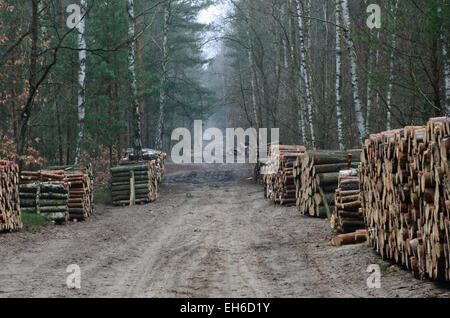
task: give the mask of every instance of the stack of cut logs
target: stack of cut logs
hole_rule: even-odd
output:
[[[0,231],[16,231],[22,228],[21,214],[19,202],[19,188],[18,190],[19,182],[19,167],[12,162],[1,160],[0,163]]]
[[[305,154],[307,148],[300,146],[278,145],[280,146],[271,146],[269,150],[269,156],[268,161],[262,168],[262,176],[264,183],[265,197],[281,205],[295,205],[296,201],[296,195],[293,172],[293,168],[296,158]]]
[[[430,119],[426,127],[412,127],[371,135],[366,142],[366,148],[361,157],[360,177],[363,194],[363,210],[370,243],[379,254],[407,267],[417,276],[440,280],[450,280],[450,258],[449,254],[450,230],[449,166],[448,161],[450,154],[450,117]]]
[[[302,214],[317,217],[326,217],[331,218],[334,204],[334,194],[338,184],[339,170],[357,167],[360,155],[360,151],[343,152],[329,151],[309,151],[304,156],[300,156],[295,160],[293,173],[296,189],[296,204],[298,209]]]
[[[335,212],[331,219],[331,227],[335,229],[340,234],[348,233],[365,228],[364,218],[361,207],[360,188],[360,183],[358,169],[349,169],[347,170],[343,170],[339,172],[338,188],[335,192]]]
[[[93,195],[94,193],[93,188],[93,173],[91,165],[86,166],[76,165],[71,166],[58,166],[50,167],[49,169],[64,172],[65,180],[69,186],[69,193],[68,204],[69,218],[72,220],[83,220],[89,217],[94,213]]]
[[[38,182],[60,182],[64,181],[65,176],[63,171],[61,170],[57,171],[45,170],[41,170],[37,171],[22,171],[20,175],[20,183],[23,184],[28,184]]]
[[[64,222],[68,220],[68,185],[63,181],[42,182],[38,181],[37,182],[24,184],[20,184],[19,188],[20,190],[20,203],[22,212],[33,213],[39,214],[49,219],[59,223]]]
[[[114,205],[125,205],[142,204],[152,202],[157,199],[159,191],[159,184],[162,182],[164,170],[164,163],[165,159],[163,153],[158,153],[157,159],[142,162],[130,161],[121,161],[121,165],[111,169],[112,179],[111,186],[111,190],[113,202]]]

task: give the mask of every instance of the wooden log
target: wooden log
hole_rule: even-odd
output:
[[[368,232],[370,245],[384,258],[388,258],[412,270],[414,276],[436,280],[450,280],[448,236],[445,229],[449,216],[445,201],[448,196],[447,188],[441,185],[448,183],[448,167],[447,162],[448,150],[442,151],[445,140],[449,135],[450,117],[430,119],[425,127],[408,126],[398,130],[373,135],[365,142],[366,147],[361,156],[361,186],[364,191],[361,197],[362,209]]]

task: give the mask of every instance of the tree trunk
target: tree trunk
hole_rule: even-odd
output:
[[[443,46],[442,51],[444,62],[444,79],[445,99],[446,111],[447,115],[450,115],[450,70],[449,59],[447,53],[447,47],[446,49],[447,43],[443,41],[442,46]]]
[[[391,119],[392,97],[392,91],[394,76],[394,60],[396,45],[396,37],[394,31],[395,30],[391,30],[392,33],[391,38],[391,51],[389,61],[389,82],[387,94],[387,109],[386,126],[386,130],[389,131],[391,130]],[[397,10],[398,6],[398,0],[395,0],[394,7],[392,14],[393,18],[393,27],[395,26]]]
[[[360,100],[359,95],[359,89],[358,78],[356,68],[357,68],[356,61],[356,53],[353,41],[351,35],[351,25],[348,4],[348,0],[338,0],[342,6],[341,7],[342,16],[344,24],[344,30],[343,34],[347,45],[350,63],[351,81],[353,93],[353,100],[355,109],[357,125],[360,139],[360,144],[363,146],[366,135],[362,113]]]
[[[164,121],[166,105],[167,97],[167,68],[169,52],[168,43],[169,20],[170,18],[171,2],[169,1],[166,5],[164,9],[164,20],[163,31],[162,56],[161,75],[160,104],[160,115],[158,123],[158,129],[156,139],[156,147],[159,149],[163,149],[164,125]]]
[[[299,33],[300,47],[300,72],[304,79],[305,85],[306,104],[307,108],[309,127],[310,125],[310,131],[311,145],[314,150],[315,148],[315,135],[314,131],[312,109],[313,111],[313,102],[311,84],[311,78],[309,70],[307,63],[307,56],[305,38],[305,29],[303,19],[301,15],[301,12],[299,0],[296,0],[296,6],[298,18]]]
[[[289,23],[291,35],[291,43],[290,48],[291,64],[292,64],[290,68],[291,72],[291,77],[294,83],[295,87],[295,97],[297,101],[298,117],[298,124],[302,139],[302,145],[306,145],[306,131],[304,119],[304,112],[302,104],[302,99],[301,90],[299,69],[298,62],[298,56],[296,48],[296,43],[295,39],[296,37],[294,17],[293,14],[290,14],[291,18],[289,19]],[[292,0],[290,2],[290,10],[293,6]]]
[[[246,30],[248,45],[248,59],[250,71],[251,79],[252,101],[253,111],[255,118],[256,127],[257,129],[261,128],[261,119],[258,114],[258,110],[256,93],[257,89],[256,80],[256,75],[254,67],[254,57],[253,59],[254,49],[253,40],[251,36],[251,24],[252,22],[251,5],[248,1],[248,9],[246,13],[247,23]]]
[[[128,31],[129,43],[128,66],[132,77],[131,80],[131,106],[133,122],[134,134],[133,142],[134,154],[137,159],[138,160],[142,159],[142,152],[141,129],[141,116],[139,104],[137,100],[137,84],[135,68],[136,43],[135,34],[135,28],[134,5],[134,0],[128,0],[127,5],[127,9],[130,22]]]
[[[38,53],[37,42],[38,44],[38,18],[38,6],[39,0],[32,0],[32,16],[30,28],[31,32],[31,44],[30,63],[29,82],[29,86],[27,100],[26,104],[21,112],[20,125],[18,149],[18,154],[23,154],[26,143],[28,128],[28,122],[31,114],[31,110],[34,102],[34,98],[37,92],[38,87],[36,87],[36,76]]]
[[[338,144],[340,150],[344,150],[343,138],[342,127],[342,119],[341,104],[342,100],[341,87],[341,63],[342,51],[341,47],[342,31],[340,25],[341,25],[340,20],[341,13],[340,0],[336,0],[336,18],[335,16],[336,22],[336,82],[335,86],[336,102],[337,129]]]
[[[78,77],[78,103],[77,107],[78,115],[78,135],[77,140],[75,160],[75,164],[78,164],[80,162],[81,150],[81,144],[83,140],[84,136],[84,129],[85,107],[85,90],[86,68],[86,53],[85,30],[85,24],[86,18],[85,14],[86,10],[86,0],[80,0],[81,7],[81,19],[79,23],[78,47],[79,51],[79,59],[80,67]]]

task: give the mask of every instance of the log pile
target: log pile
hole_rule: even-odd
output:
[[[406,127],[402,129],[371,135],[365,143],[366,147],[361,156],[360,178],[363,191],[363,209],[366,226],[368,230],[370,244],[382,257],[393,260],[411,270],[416,277],[426,277],[436,280],[450,280],[450,260],[449,253],[450,233],[449,168],[448,159],[450,155],[450,117],[430,119],[426,127]]]
[[[331,227],[337,231],[340,234],[350,233],[365,228],[364,218],[361,207],[360,188],[360,183],[358,169],[350,169],[346,170],[339,171],[338,188],[335,192],[335,208],[334,213],[331,219]]]
[[[20,194],[20,203],[22,212],[33,213],[39,214],[58,223],[62,223],[68,220],[68,184],[63,181],[43,182],[38,181],[34,183],[20,184],[19,188]]]
[[[63,170],[41,170],[37,171],[22,171],[20,175],[20,183],[23,184],[27,184],[39,182],[60,182],[64,181],[65,177],[64,172]]]
[[[358,244],[367,241],[367,231],[363,229],[351,233],[341,234],[336,236],[331,240],[331,244],[336,247],[344,245]]]
[[[299,156],[294,163],[293,175],[295,184],[296,198],[296,205],[301,214],[316,217],[326,217],[331,218],[334,205],[334,194],[338,185],[339,171],[344,169],[357,167],[360,155],[360,151],[345,152],[327,151],[310,151],[303,156]]]
[[[293,172],[293,168],[296,158],[305,154],[306,148],[302,146],[296,146],[280,145],[278,146],[271,146],[269,150],[269,160],[262,168],[262,176],[264,183],[264,189],[265,197],[278,204],[288,206],[296,204],[296,195]]]
[[[149,203],[154,201],[158,198],[159,190],[159,186],[162,181],[164,171],[165,155],[159,152],[158,155],[154,160],[139,162],[126,160],[119,162],[122,164],[111,169],[112,178],[111,181],[111,189],[113,204],[121,206],[128,205]]]
[[[19,169],[18,165],[8,161],[2,160],[0,162],[0,232],[5,231],[16,231],[22,229],[21,212],[19,202]]]
[[[56,171],[61,171],[64,175],[64,179],[69,185],[68,209],[69,215],[69,219],[74,220],[83,220],[91,216],[94,212],[94,188],[93,184],[94,180],[93,173],[91,165],[84,166],[80,165],[74,165],[70,166],[56,166],[47,168]]]

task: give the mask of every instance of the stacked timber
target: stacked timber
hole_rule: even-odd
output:
[[[16,231],[22,229],[21,213],[19,201],[19,169],[18,165],[9,161],[1,160],[0,163],[0,232],[5,231]]]
[[[142,204],[152,202],[158,198],[159,190],[159,186],[163,179],[165,155],[161,153],[154,159],[149,161],[138,162],[134,161],[121,161],[121,165],[113,168],[111,168],[112,179],[111,186],[111,191],[114,205],[125,205]]]
[[[38,182],[60,182],[64,181],[65,176],[63,170],[40,170],[38,171],[22,171],[20,175],[20,183],[22,184],[26,184]]]
[[[331,244],[336,247],[344,245],[358,244],[367,241],[367,232],[365,229],[361,229],[351,233],[341,234],[336,236],[331,240]]]
[[[58,223],[64,222],[68,220],[68,184],[62,181],[44,182],[38,181],[34,183],[20,184],[19,188],[20,194],[20,203],[22,212],[35,213],[43,216]]]
[[[339,171],[338,188],[335,192],[335,210],[331,220],[331,227],[335,229],[340,234],[350,233],[358,230],[365,229],[364,216],[362,212],[360,193],[360,182],[358,169],[350,169],[346,170]]]
[[[432,118],[425,127],[408,126],[402,129],[371,135],[365,143],[366,147],[361,157],[360,177],[363,194],[363,212],[371,246],[383,257],[393,260],[409,269],[418,277],[426,277],[436,280],[450,280],[450,258],[449,253],[450,231],[449,168],[448,159],[450,155],[450,117]]]
[[[360,151],[345,152],[333,151],[309,151],[304,156],[300,156],[295,160],[293,172],[296,192],[296,205],[301,214],[316,217],[326,217],[331,218],[334,205],[334,197],[335,191],[338,185],[339,171],[343,169],[356,168],[359,163]]]
[[[281,205],[295,205],[296,201],[296,195],[293,171],[294,163],[297,157],[305,155],[306,148],[302,146],[280,145],[278,146],[271,146],[269,150],[269,160],[262,168],[264,185],[265,197]]]
[[[94,188],[93,184],[94,180],[92,167],[90,164],[86,166],[82,165],[60,166],[56,166],[48,168],[49,169],[60,171],[62,170],[65,176],[64,180],[68,183],[69,189],[68,205],[69,219],[74,220],[83,220],[91,216],[94,212]]]

